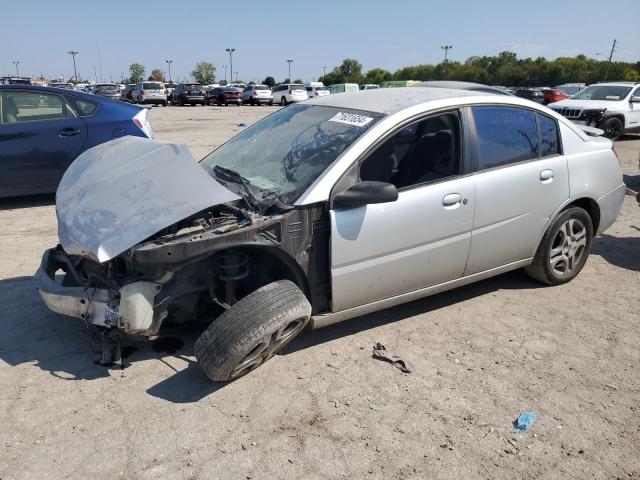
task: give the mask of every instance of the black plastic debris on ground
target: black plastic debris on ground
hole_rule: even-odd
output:
[[[380,343],[376,343],[373,347],[372,358],[380,360],[389,363],[393,365],[404,373],[411,373],[411,369],[406,365],[405,361],[395,356],[388,356],[385,347]]]

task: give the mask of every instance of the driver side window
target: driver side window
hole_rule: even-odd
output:
[[[460,122],[457,113],[450,112],[419,120],[405,127],[376,148],[361,164],[359,174],[361,181],[378,181],[392,183],[399,189],[436,181],[459,174],[461,170],[460,139]]]

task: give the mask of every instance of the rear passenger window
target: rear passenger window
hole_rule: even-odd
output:
[[[543,157],[560,154],[558,130],[556,121],[551,118],[541,114],[536,114],[538,122],[538,127],[540,138],[540,156]]]
[[[65,103],[59,95],[32,91],[10,91],[2,92],[2,123],[6,124],[11,123],[62,119],[67,117],[67,108]]]
[[[533,112],[525,109],[509,107],[473,107],[472,109],[477,138],[478,158],[478,169],[482,170],[538,158],[538,137],[535,116]]]

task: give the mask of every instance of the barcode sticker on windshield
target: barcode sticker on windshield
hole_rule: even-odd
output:
[[[341,123],[355,126],[360,127],[364,127],[374,119],[367,116],[349,113],[339,112],[331,118],[330,117],[329,121]]]

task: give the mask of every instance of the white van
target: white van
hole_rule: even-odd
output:
[[[304,86],[307,92],[308,97],[311,98],[327,95],[331,93],[328,88],[324,86],[323,82],[305,82]]]

